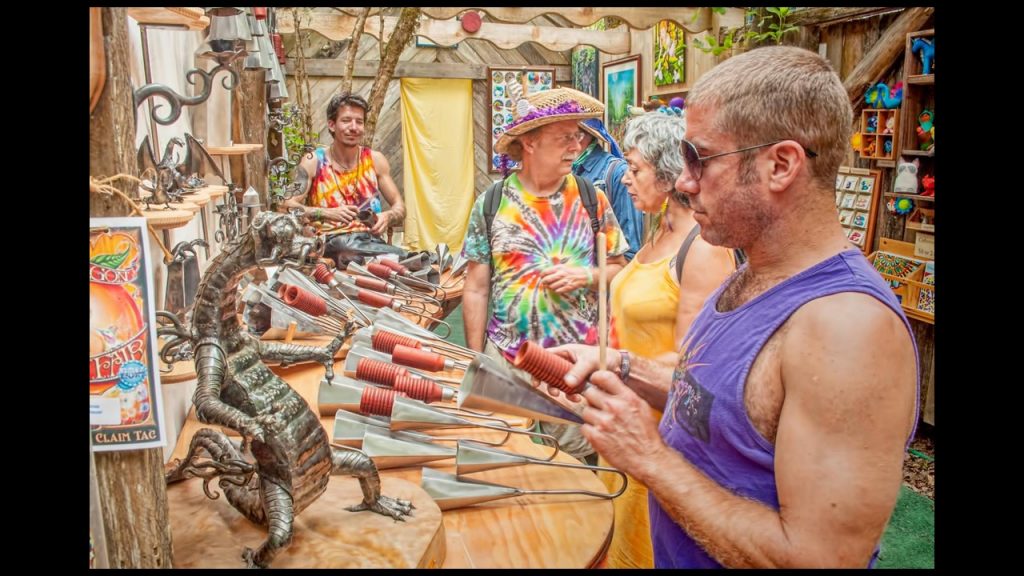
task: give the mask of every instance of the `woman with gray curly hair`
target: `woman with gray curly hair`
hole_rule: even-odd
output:
[[[649,113],[629,120],[621,143],[628,169],[622,179],[635,206],[642,212],[657,215],[647,240],[630,263],[615,276],[610,285],[611,321],[609,345],[627,355],[631,353],[675,366],[684,335],[706,299],[736,268],[731,250],[711,245],[702,240],[688,198],[674,189],[674,182],[683,169],[682,142],[685,135],[685,117],[670,114]],[[615,500],[615,531],[607,556],[607,566],[611,568],[654,567],[648,515],[647,489],[631,477],[626,493]],[[611,490],[618,486],[618,476],[601,472],[602,479]]]

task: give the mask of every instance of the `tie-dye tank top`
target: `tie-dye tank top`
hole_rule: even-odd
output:
[[[486,331],[489,339],[510,359],[527,339],[546,347],[585,341],[597,323],[597,292],[583,288],[564,294],[558,294],[540,283],[540,273],[554,264],[594,267],[594,234],[574,179],[570,176],[561,190],[547,197],[538,197],[523,189],[516,173],[506,179],[500,205],[492,224],[492,239],[488,239],[483,207],[485,195],[480,193],[472,209],[464,249],[467,259],[491,265],[490,317]],[[629,248],[604,192],[597,190],[598,213],[609,256],[621,255]]]
[[[357,164],[353,169],[346,171],[337,171],[328,159],[328,148],[316,148],[315,153],[317,160],[317,168],[307,200],[309,206],[325,208],[334,208],[346,205],[350,205],[377,212],[381,211],[378,184],[372,158],[372,150],[367,147],[360,147]],[[320,232],[333,234],[349,232],[366,231],[370,229],[357,219],[353,219],[348,225],[326,221]]]

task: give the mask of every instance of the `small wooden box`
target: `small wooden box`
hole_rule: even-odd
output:
[[[881,238],[880,249],[870,255],[869,259],[883,278],[887,280],[908,316],[930,323],[934,323],[934,302],[935,296],[934,275],[934,261],[923,260],[914,256],[914,244],[886,238]],[[892,263],[899,263],[898,270],[893,270]]]
[[[860,158],[890,160],[894,159],[898,143],[896,139],[899,132],[899,109],[863,109],[860,129],[862,141],[862,147],[860,151]]]

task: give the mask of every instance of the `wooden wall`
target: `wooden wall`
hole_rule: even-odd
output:
[[[417,47],[411,44],[403,53],[394,79],[390,82],[378,120],[373,146],[389,159],[394,180],[403,194],[403,151],[401,137],[400,76],[421,76],[441,78],[473,78],[473,95],[475,188],[480,192],[498,176],[489,172],[490,102],[486,67],[543,65],[556,67],[556,83],[570,85],[571,81],[568,53],[554,52],[534,43],[526,43],[514,49],[500,49],[485,40],[466,39],[453,48]],[[340,87],[345,49],[336,58],[307,60],[315,129],[320,131],[320,142],[326,146],[331,140],[326,130],[326,106],[330,98]],[[375,72],[371,66],[357,66],[352,89],[367,98]],[[363,34],[357,54],[357,61],[379,61],[378,40]],[[306,53],[317,53],[320,47],[330,41],[313,32],[310,49],[303,48]],[[533,19],[532,24],[558,26],[552,19],[545,16]],[[289,90],[294,89],[293,62],[287,64]],[[291,42],[286,42],[290,59],[295,52]]]

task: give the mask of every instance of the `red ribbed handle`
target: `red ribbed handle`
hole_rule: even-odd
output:
[[[324,263],[318,263],[313,273],[314,278],[319,282],[323,284],[330,284],[331,280],[333,279],[333,275]]]
[[[409,397],[418,400],[429,403],[436,402],[442,400],[443,388],[435,382],[420,378],[413,378],[405,376],[396,378],[394,388],[396,392],[404,394]]]
[[[388,267],[384,265],[377,263],[368,263],[367,266],[367,270],[373,275],[386,280],[391,278],[392,270]]]
[[[354,282],[357,287],[382,292],[387,292],[389,285],[383,280],[379,278],[364,276],[354,276]]]
[[[295,285],[282,285],[286,287],[284,291],[283,301],[288,305],[308,313],[314,316],[321,316],[327,313],[327,305],[325,301],[317,295],[309,292]]]
[[[372,386],[366,386],[363,390],[360,400],[359,408],[361,413],[390,417],[396,393],[394,390],[385,389]]]
[[[527,341],[519,349],[513,361],[515,366],[529,373],[539,380],[568,393],[574,393],[577,391],[563,381],[564,377],[571,369],[573,364],[561,357],[546,351],[537,344]]]
[[[402,345],[417,349],[422,348],[422,343],[414,339],[404,335],[383,330],[378,329],[373,335],[371,340],[373,349],[382,352],[391,354],[396,345]]]
[[[386,295],[361,289],[358,289],[357,296],[359,301],[374,307],[391,307],[393,300],[392,298]]]
[[[382,259],[378,262],[393,271],[401,275],[406,274],[409,272],[408,268],[401,264],[397,262],[393,261],[389,259]]]
[[[356,374],[357,379],[382,385],[389,386],[393,386],[396,379],[402,376],[408,376],[409,372],[406,368],[382,361],[366,358],[360,358],[357,363]]]
[[[394,363],[435,372],[444,370],[445,358],[439,354],[424,351],[399,344],[395,344],[392,353],[392,360]]]

